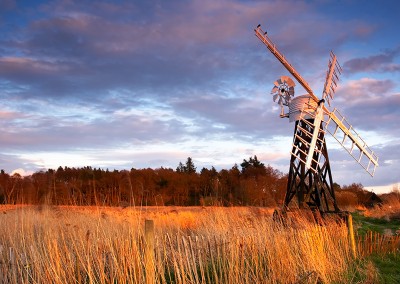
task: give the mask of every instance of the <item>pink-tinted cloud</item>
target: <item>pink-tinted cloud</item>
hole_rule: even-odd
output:
[[[340,86],[338,92],[335,97],[333,104],[346,116],[356,129],[373,130],[384,135],[389,135],[394,131],[400,131],[397,117],[400,106],[400,97],[399,93],[394,92],[396,85],[392,80],[380,80],[369,78],[363,78],[359,80],[352,80]]]
[[[344,101],[348,104],[355,104],[370,98],[385,98],[387,94],[395,88],[396,84],[392,80],[386,79],[381,80],[372,78],[363,78],[356,80],[350,80],[344,83],[340,83],[335,96],[335,100]]]
[[[2,125],[6,121],[12,119],[17,119],[22,117],[18,114],[19,113],[8,111],[0,111],[0,125]]]
[[[64,66],[61,64],[52,62],[40,61],[31,58],[23,57],[4,57],[0,59],[0,74],[8,74],[13,73],[18,75],[23,73],[30,74],[40,74],[49,75],[55,72],[65,71],[68,70],[68,66]]]
[[[345,72],[353,73],[364,72],[396,72],[400,71],[400,64],[394,62],[395,58],[399,56],[400,52],[400,47],[395,48],[397,49],[390,50],[380,54],[368,56],[369,57],[355,58],[350,60],[344,63],[343,67],[344,67]]]

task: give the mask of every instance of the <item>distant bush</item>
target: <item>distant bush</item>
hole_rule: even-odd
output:
[[[392,192],[385,194],[383,194],[380,196],[383,201],[384,204],[390,206],[396,206],[394,207],[400,206],[400,192],[397,190],[393,190]]]
[[[336,191],[336,196],[337,204],[338,204],[340,208],[355,208],[358,204],[358,198],[356,193],[348,191],[338,191],[337,193]]]

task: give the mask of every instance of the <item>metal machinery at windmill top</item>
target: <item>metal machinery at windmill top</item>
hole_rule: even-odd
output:
[[[329,110],[325,104],[326,102],[330,108],[339,77],[342,70],[335,56],[331,51],[323,92],[321,100],[316,96],[308,84],[287,60],[259,25],[255,28],[255,34],[276,58],[280,61],[296,80],[308,93],[304,95],[294,97],[295,82],[288,76],[282,76],[275,82],[271,93],[281,108],[280,118],[289,118],[289,122],[295,122],[294,134],[291,155],[287,189],[282,211],[287,211],[292,200],[296,196],[299,209],[308,208],[322,213],[341,212],[336,201],[325,137],[326,132],[330,133],[359,164],[373,177],[378,163],[378,157],[370,148],[336,108]],[[288,107],[288,113],[284,112]]]

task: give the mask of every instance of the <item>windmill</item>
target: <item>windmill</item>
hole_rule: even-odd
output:
[[[343,147],[372,177],[378,165],[378,157],[367,145],[353,127],[337,109],[329,110],[325,103],[330,107],[333,99],[338,80],[342,70],[333,52],[330,53],[325,83],[321,99],[316,96],[308,84],[287,60],[259,25],[255,28],[255,34],[270,51],[286,68],[301,86],[306,90],[307,94],[294,97],[294,82],[289,76],[282,76],[275,82],[272,90],[273,100],[279,104],[281,108],[280,118],[289,118],[289,122],[295,122],[287,189],[284,202],[283,211],[287,210],[292,200],[296,196],[299,208],[309,208],[323,213],[340,212],[336,201],[325,136],[328,131]],[[286,114],[285,107],[289,110]]]

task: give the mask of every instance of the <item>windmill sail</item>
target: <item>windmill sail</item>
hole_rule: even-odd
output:
[[[311,164],[315,155],[315,151],[319,134],[320,127],[323,120],[323,112],[329,113],[329,110],[326,109],[324,104],[326,99],[330,107],[330,99],[333,99],[333,94],[335,90],[336,86],[336,82],[339,78],[337,73],[341,74],[341,68],[337,60],[335,55],[331,51],[331,58],[328,63],[328,69],[323,93],[322,100],[318,101],[318,106],[315,112],[315,116],[314,117],[312,138],[308,148],[308,151],[305,164],[306,169],[311,169]]]
[[[311,166],[315,166],[319,164],[314,158],[319,156],[315,151],[321,127],[330,133],[355,160],[372,176],[373,176],[378,165],[378,158],[365,142],[360,136],[340,113],[336,108],[331,112],[324,105],[325,99],[330,106],[330,101],[333,97],[339,76],[341,73],[341,68],[336,59],[336,55],[331,52],[331,58],[328,64],[328,69],[323,94],[323,98],[313,114],[306,113],[314,118],[312,130],[313,130],[311,142],[309,142],[307,154],[305,161],[305,167],[308,169],[317,170]],[[332,121],[334,126],[332,127]]]
[[[373,176],[378,165],[378,158],[376,154],[368,147],[366,143],[354,129],[340,113],[336,108],[327,115],[327,119],[324,121],[325,125],[324,127],[343,147],[371,176]]]
[[[286,59],[284,56],[277,48],[272,42],[266,34],[261,28],[259,24],[255,30],[255,33],[258,38],[265,44],[270,51],[285,67],[296,79],[304,88],[309,94],[316,98],[312,90],[308,84],[302,77],[292,66]]]
[[[337,80],[339,80],[339,75],[341,74],[342,70],[342,69],[338,62],[337,63],[336,55],[331,51],[330,55],[331,57],[328,63],[328,69],[324,87],[323,96],[323,100],[327,102],[330,107],[330,100],[333,99],[333,98],[337,84]]]
[[[317,139],[318,141],[320,135],[321,123],[323,119],[323,110],[321,105],[319,106],[318,106],[315,112],[314,120],[312,126],[312,133],[311,140],[309,144],[307,157],[306,158],[305,165],[307,169],[311,168],[311,165],[314,159],[315,152],[317,145]]]
[[[310,110],[311,105],[307,105],[300,115],[300,120],[304,122],[309,127],[297,129],[298,131],[295,135],[295,139],[301,138],[304,146],[302,150],[297,146],[292,150],[292,155],[295,155],[297,151],[303,152],[302,159],[300,157],[300,161],[305,164],[307,169],[310,169],[315,172],[318,170],[320,153],[322,149],[318,148],[318,145],[322,145],[321,137],[324,137],[325,132],[329,132],[350,155],[373,177],[378,163],[378,157],[368,146],[365,142],[352,126],[336,108],[331,112],[323,111],[322,120],[317,119],[317,109],[314,111]],[[316,127],[316,121],[319,121],[319,127]],[[311,122],[310,118],[315,120]]]

